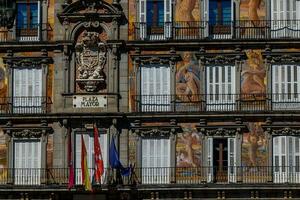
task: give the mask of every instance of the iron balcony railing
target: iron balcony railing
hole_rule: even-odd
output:
[[[207,40],[220,39],[224,40],[229,39],[254,40],[261,39],[295,39],[300,38],[300,20],[237,20],[235,21],[224,21],[220,22],[196,21],[187,22],[181,21],[167,22],[157,25],[153,25],[142,22],[133,23],[135,40],[200,40],[204,39]]]
[[[50,111],[52,102],[50,97],[40,96],[36,96],[38,97],[1,97],[0,100],[0,114],[36,114],[49,113]]]
[[[105,169],[101,179],[101,183],[90,183],[95,187],[105,187],[112,184],[131,185],[177,185],[196,184],[196,185],[209,183],[214,184],[287,184],[300,184],[300,166],[233,166],[223,167],[217,166],[219,167],[154,167],[132,168],[132,173],[128,176],[122,176],[117,170],[109,169]],[[0,168],[0,186],[8,185],[11,187],[12,185],[19,186],[37,186],[58,185],[67,188],[70,180],[68,168]],[[75,188],[82,187],[81,169],[75,167],[73,181]],[[94,169],[89,169],[90,180],[93,181]]]
[[[235,112],[251,112],[274,111],[300,111],[300,94],[296,93],[275,93],[271,94],[207,94],[185,95],[136,95],[131,97],[134,103],[134,107],[133,112],[216,112],[220,111]]]
[[[46,41],[49,39],[47,38],[43,38],[42,36],[42,32],[47,31],[52,31],[52,30],[51,26],[47,23],[43,23],[41,24],[30,24],[14,25],[12,28],[8,29],[5,27],[0,28],[0,42],[10,42],[14,41],[27,42],[42,41]]]

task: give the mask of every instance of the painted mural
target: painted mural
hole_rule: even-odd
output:
[[[47,147],[47,161],[46,165],[48,168],[52,168],[53,166],[53,136],[52,134],[48,136]]]
[[[182,54],[182,61],[177,63],[176,84],[176,93],[179,99],[185,101],[189,99],[196,100],[197,96],[195,95],[200,93],[200,69],[196,59],[193,53],[191,52],[185,52],[183,53]]]
[[[7,149],[5,135],[2,129],[0,129],[0,183],[3,179],[3,181],[6,181],[7,176],[7,172],[5,168],[7,168]]]
[[[176,152],[176,166],[179,167],[197,167],[201,166],[201,139],[196,128],[195,127],[196,124],[181,124],[183,131],[184,132],[177,135]]]
[[[247,56],[247,60],[244,65],[241,74],[241,93],[244,94],[262,94],[266,93],[266,71],[263,59],[261,54],[261,50],[247,50],[246,52]]]
[[[268,164],[268,154],[267,150],[268,142],[266,137],[261,126],[261,122],[256,122],[254,123],[249,123],[247,124],[249,131],[248,133],[244,133],[243,135],[242,150],[242,165],[251,167],[254,166],[267,166]]]
[[[243,20],[262,20],[266,19],[266,0],[241,0],[240,9],[240,19]]]
[[[200,1],[194,0],[176,0],[175,9],[175,21],[180,22],[189,22],[200,21],[199,2]]]
[[[6,72],[2,57],[0,57],[0,98],[6,97],[7,93],[7,85],[8,81],[7,83],[8,80],[7,79]]]

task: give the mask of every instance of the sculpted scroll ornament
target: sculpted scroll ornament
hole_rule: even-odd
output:
[[[75,47],[76,51],[76,62],[78,74],[77,73],[76,81],[80,89],[84,90],[88,92],[96,92],[102,89],[106,89],[106,75],[104,71],[104,67],[106,63],[107,59],[106,57],[107,51],[106,47],[104,43],[100,41],[99,37],[99,33],[93,32],[89,32],[85,31],[82,36],[82,39],[77,43]]]

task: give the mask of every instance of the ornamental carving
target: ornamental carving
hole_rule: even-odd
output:
[[[44,131],[40,130],[28,129],[25,129],[21,130],[17,130],[13,131],[12,136],[16,138],[40,138],[43,134]]]
[[[99,33],[94,32],[90,32],[84,31],[82,35],[81,40],[77,43],[75,47],[76,51],[76,60],[77,70],[76,81],[78,85],[81,90],[85,90],[87,92],[96,92],[106,88],[106,75],[104,71],[105,66],[107,61],[107,49],[105,43],[101,42],[99,38]]]
[[[174,128],[169,129],[171,130],[164,130],[156,128],[148,130],[138,130],[140,129],[135,130],[135,132],[138,136],[148,138],[168,138],[176,133],[176,129]]]
[[[235,136],[235,135],[240,133],[241,131],[241,129],[239,128],[235,129],[231,129],[217,128],[218,129],[206,130],[205,133],[208,137],[209,136]]]
[[[237,61],[241,61],[246,58],[245,53],[239,52],[220,53],[206,53],[202,52],[197,54],[196,53],[197,58],[201,61],[202,65],[206,65],[225,64],[233,64]]]
[[[300,61],[300,59],[299,54],[287,54],[275,55],[271,53],[267,54],[265,56],[269,64],[270,63],[299,63]]]
[[[281,135],[285,136],[283,135],[289,136],[298,135],[299,137],[300,133],[300,129],[295,129],[288,127],[287,127],[280,129],[276,129],[268,128],[266,129],[266,133],[268,133],[274,135]]]

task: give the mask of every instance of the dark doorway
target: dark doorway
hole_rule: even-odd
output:
[[[215,167],[214,170],[214,181],[217,182],[227,182],[228,178],[228,143],[227,139],[221,138],[214,138],[213,141],[213,166]]]

